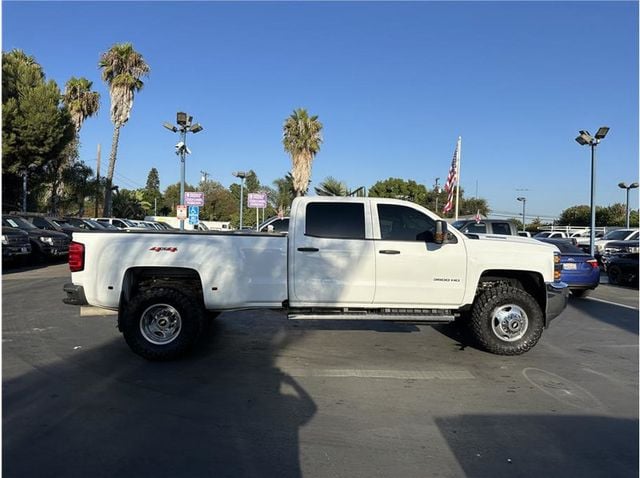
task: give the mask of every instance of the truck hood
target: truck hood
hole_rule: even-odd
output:
[[[470,240],[488,241],[497,242],[505,242],[511,244],[528,244],[534,246],[538,246],[555,251],[560,250],[555,245],[537,240],[537,239],[519,236],[489,234],[488,234],[470,234],[465,237]]]

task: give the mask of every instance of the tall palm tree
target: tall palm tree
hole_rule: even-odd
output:
[[[285,121],[283,128],[283,143],[285,151],[289,153],[292,160],[292,172],[294,188],[297,196],[301,196],[305,194],[307,190],[311,175],[311,165],[315,155],[319,152],[322,141],[321,131],[323,127],[322,123],[318,120],[318,116],[309,116],[306,109],[300,108],[292,113]]]
[[[98,113],[100,104],[100,97],[99,93],[91,90],[94,83],[83,77],[79,78],[72,77],[67,81],[63,98],[63,102],[68,109],[76,129],[76,135],[78,135],[85,119],[93,116]]]
[[[65,86],[65,91],[62,96],[62,100],[69,113],[75,128],[75,137],[66,148],[62,168],[62,174],[57,174],[53,185],[51,202],[53,214],[57,213],[57,203],[65,187],[65,176],[64,171],[73,166],[75,160],[78,156],[79,136],[80,130],[85,120],[97,114],[100,106],[100,96],[98,92],[92,91],[93,83],[84,77],[78,78],[72,77],[67,82]]]
[[[314,188],[317,195],[322,196],[347,196],[348,193],[347,184],[330,176],[329,176],[316,187]]]
[[[142,89],[144,85],[140,78],[148,75],[150,69],[140,53],[136,52],[131,43],[114,44],[109,50],[100,56],[99,66],[102,70],[102,79],[109,85],[111,104],[110,113],[114,129],[106,183],[104,210],[104,215],[109,216],[111,212],[111,188],[115,166],[120,130],[123,125],[128,121],[133,104],[134,94]]]

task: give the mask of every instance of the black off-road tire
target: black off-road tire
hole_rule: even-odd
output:
[[[542,311],[538,303],[532,296],[522,289],[511,286],[501,285],[486,290],[479,295],[473,305],[470,323],[470,330],[473,337],[479,347],[489,352],[500,355],[519,355],[528,351],[538,342],[544,327],[544,320]],[[494,322],[498,327],[499,321],[495,317],[496,312],[500,310],[508,312],[519,308],[526,316],[526,325],[520,329],[525,331],[514,333],[514,340],[510,341],[500,337],[494,330]]]
[[[172,288],[154,288],[141,291],[127,304],[121,320],[121,330],[128,345],[135,353],[149,360],[158,361],[164,361],[178,358],[188,353],[201,336],[205,322],[204,308],[197,299]],[[150,337],[149,328],[144,326],[143,316],[147,310],[146,318],[150,316],[148,312],[154,306],[169,310],[173,309],[172,317],[178,316],[180,324],[179,330],[171,334],[170,340],[165,343],[155,343],[145,336],[143,328]],[[166,340],[159,336],[159,341]]]
[[[618,285],[620,284],[622,272],[620,267],[616,265],[614,265],[609,267],[607,272],[609,284],[614,285]]]

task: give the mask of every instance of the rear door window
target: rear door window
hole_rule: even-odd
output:
[[[471,223],[466,226],[464,230],[465,235],[466,234],[468,233],[472,234],[479,233],[483,234],[487,233],[487,230],[486,223],[482,222],[479,223]]]
[[[318,202],[308,204],[306,209],[305,232],[307,236],[330,238],[355,239],[365,239],[365,224],[364,203],[330,203]]]

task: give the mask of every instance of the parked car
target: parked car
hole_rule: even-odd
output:
[[[4,226],[3,224],[2,231],[2,257],[3,261],[11,261],[25,257],[31,254],[32,248],[29,239],[29,234],[19,228]]]
[[[289,217],[283,217],[281,218],[276,216],[268,219],[258,226],[258,232],[273,232],[288,233],[289,223]]]
[[[478,222],[474,219],[458,220],[452,224],[455,228],[465,234],[485,234],[508,235],[519,235],[515,223],[507,220],[489,219],[484,219]]]
[[[638,287],[639,253],[635,252],[636,253],[624,253],[613,256],[607,261],[606,270],[608,275],[609,283],[615,285],[634,285]]]
[[[602,257],[608,244],[612,241],[623,241],[638,240],[640,235],[639,231],[636,229],[617,229],[607,233],[600,239],[595,241],[594,246],[594,255],[601,263]]]
[[[600,279],[600,270],[596,259],[569,242],[568,238],[560,239],[537,238],[538,240],[555,245],[560,251],[560,260],[562,265],[561,280],[568,284],[571,291],[574,296],[581,297],[587,294],[589,290],[593,290],[599,285]]]
[[[65,222],[71,225],[79,228],[83,230],[104,230],[108,228],[117,229],[113,226],[105,224],[100,223],[91,219],[81,218],[69,217],[64,219]]]
[[[70,239],[65,233],[54,231],[39,229],[31,223],[20,217],[11,215],[3,215],[2,220],[2,225],[5,226],[18,228],[28,233],[34,260],[41,260],[47,258],[56,258],[68,255]]]
[[[109,224],[114,226],[119,229],[128,229],[126,228],[142,229],[131,221],[127,219],[117,218],[94,218],[94,220],[102,224]]]
[[[31,223],[36,227],[40,229],[65,233],[71,239],[73,232],[77,232],[81,229],[74,226],[59,218],[53,217],[48,217],[32,215],[21,215],[19,216]]]

